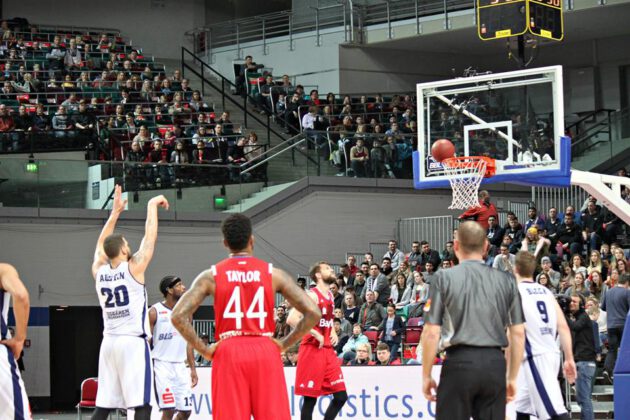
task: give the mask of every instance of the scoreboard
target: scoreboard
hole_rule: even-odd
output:
[[[478,36],[483,40],[489,40],[513,36],[522,35],[528,32],[539,37],[554,40],[562,40],[564,34],[563,29],[562,0],[477,0],[477,22]]]

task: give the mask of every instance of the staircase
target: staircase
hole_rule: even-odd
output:
[[[291,186],[296,182],[289,182],[287,183],[279,184],[263,188],[259,191],[252,194],[248,197],[242,200],[237,204],[231,206],[224,212],[231,213],[244,212],[248,210],[263,201],[273,196]]]
[[[614,419],[613,386],[607,383],[601,374],[603,363],[598,363],[597,374],[592,396],[594,413],[594,418],[599,419]],[[575,399],[575,389],[573,386],[571,392],[571,419],[580,419],[581,413],[580,408]]]
[[[626,140],[630,137],[630,110],[615,111],[604,109],[588,113],[565,128],[572,135],[572,168],[587,171],[608,172],[616,169],[620,164],[625,165],[625,161],[630,153],[630,142]]]

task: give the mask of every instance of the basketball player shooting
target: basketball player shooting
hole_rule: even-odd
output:
[[[170,420],[177,413],[176,420],[184,420],[190,417],[192,408],[192,388],[197,385],[198,380],[192,347],[184,340],[172,324],[171,319],[172,310],[175,305],[186,289],[181,279],[176,276],[166,276],[160,282],[159,288],[165,299],[149,308],[149,320],[152,338],[152,353],[155,381],[157,403],[162,413],[162,420]],[[189,368],[184,364],[187,359]]]
[[[20,420],[31,419],[28,397],[16,362],[22,352],[26,336],[30,305],[28,292],[21,281],[17,271],[12,265],[0,263],[0,418]],[[13,297],[13,311],[15,318],[15,336],[11,337],[7,328],[10,297]]]
[[[324,420],[334,420],[348,398],[344,380],[339,361],[332,347],[337,345],[338,338],[333,327],[334,298],[330,290],[330,285],[336,282],[336,276],[330,265],[324,262],[319,262],[310,269],[310,278],[316,282],[316,287],[307,293],[312,300],[316,302],[322,314],[319,324],[303,337],[299,350],[295,387],[295,394],[305,397],[301,412],[301,420],[311,420],[318,397],[332,394],[333,398],[324,415]],[[294,308],[287,319],[288,324],[293,327],[300,321],[302,314]]]
[[[230,253],[228,257],[198,275],[189,291],[184,294],[174,308],[172,316],[173,325],[194,348],[208,360],[214,359],[212,369],[212,407],[214,420],[250,420],[252,415],[256,420],[287,420],[291,419],[285,378],[280,353],[294,344],[320,320],[321,313],[316,305],[288,274],[253,256],[254,239],[250,219],[241,214],[233,214],[224,220],[221,227],[225,245]],[[280,341],[272,339],[275,328],[273,316],[275,292],[281,293],[291,305],[305,315],[290,333]],[[196,333],[189,320],[207,296],[214,296],[214,305],[216,317],[216,343],[207,347]]]
[[[147,340],[147,299],[144,274],[153,256],[158,231],[158,206],[168,209],[169,203],[163,195],[152,198],[148,203],[144,237],[138,251],[133,255],[126,239],[122,235],[113,233],[120,214],[124,211],[127,201],[122,199],[121,187],[117,185],[115,189],[113,206],[110,216],[102,230],[97,242],[92,269],[97,293],[103,313],[104,330],[99,357],[98,387],[95,412],[92,418],[96,420],[106,420],[111,410],[119,408],[135,409],[135,420],[149,420],[151,411],[150,399],[152,382],[152,370],[149,347]]]

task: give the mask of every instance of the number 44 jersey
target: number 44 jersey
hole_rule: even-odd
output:
[[[147,299],[145,286],[137,281],[130,272],[128,262],[124,262],[114,268],[107,264],[100,267],[96,275],[96,290],[103,313],[104,336],[117,336],[124,335],[128,336],[145,337],[148,330]]]
[[[272,336],[275,328],[275,323],[273,318],[274,300],[274,292],[272,282],[272,264],[250,256],[235,256],[223,260],[210,268],[216,282],[215,300],[216,334],[216,340],[233,336],[251,335],[256,336]]]
[[[522,281],[518,285],[526,322],[526,349],[525,356],[535,356],[548,353],[559,353],[559,348],[557,340],[557,321],[556,300],[552,292],[547,288],[537,283],[529,281]]]

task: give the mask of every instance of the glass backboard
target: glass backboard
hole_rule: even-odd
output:
[[[461,78],[417,84],[419,149],[414,154],[414,183],[416,188],[421,189],[449,186],[449,178],[442,165],[431,156],[431,148],[434,142],[440,139],[449,139],[455,145],[455,156],[486,156],[496,160],[496,176],[484,179],[481,183],[504,182],[531,185],[566,186],[570,184],[570,139],[564,137],[564,116],[562,70],[561,66],[539,68]]]

